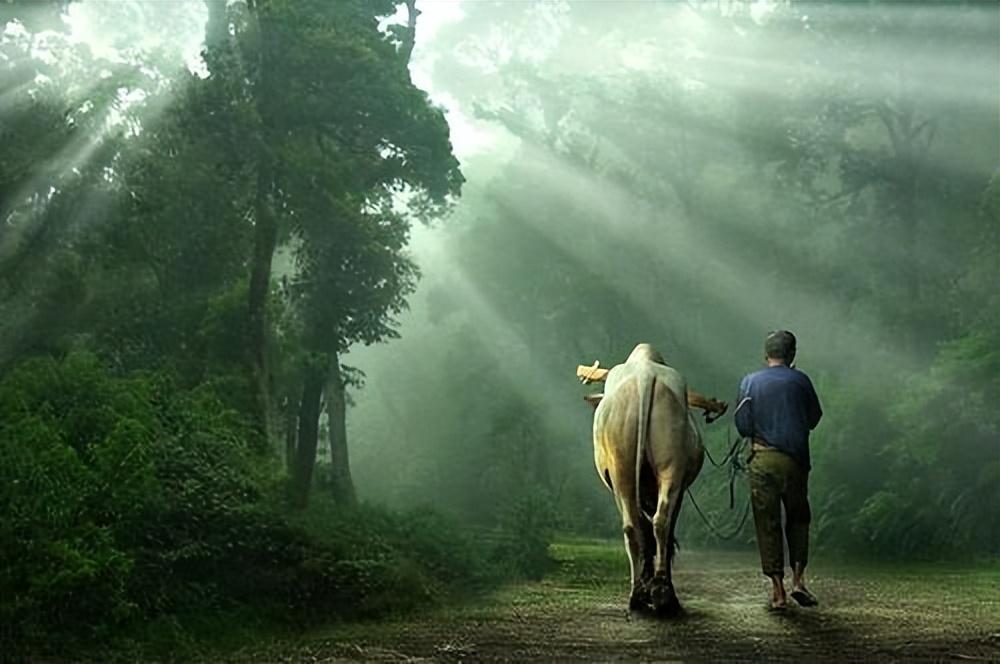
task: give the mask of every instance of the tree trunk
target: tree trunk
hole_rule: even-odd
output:
[[[356,503],[356,496],[350,469],[348,451],[346,425],[346,398],[344,381],[340,371],[339,360],[335,355],[331,364],[329,379],[327,383],[326,397],[331,465],[332,492],[335,502],[344,505],[352,505]]]
[[[276,247],[278,226],[274,208],[274,171],[271,153],[271,141],[275,134],[271,131],[273,120],[271,98],[269,31],[263,7],[256,2],[253,6],[260,38],[258,78],[255,93],[260,122],[257,151],[257,176],[254,206],[254,243],[250,277],[248,310],[251,363],[257,426],[264,449],[269,448],[271,434],[270,417],[270,369],[267,350],[268,330],[267,308],[273,255]]]
[[[253,260],[251,267],[248,308],[250,345],[254,394],[256,425],[264,448],[270,438],[270,371],[267,346],[268,330],[267,309],[273,255],[277,240],[277,224],[272,211],[270,197],[271,174],[267,157],[262,157],[258,170],[255,217]]]
[[[904,103],[901,110],[882,103],[876,110],[886,129],[892,148],[894,177],[890,182],[894,188],[900,242],[904,254],[898,258],[898,275],[907,300],[902,316],[903,323],[901,336],[904,347],[912,353],[917,351],[921,321],[918,307],[923,289],[923,264],[919,257],[921,224],[918,197],[922,167],[933,144],[935,136],[935,124],[932,117],[919,121],[911,103]]]
[[[205,44],[206,50],[211,51],[226,46],[229,39],[229,26],[226,6],[228,0],[204,0],[208,13],[208,19],[205,26]]]
[[[293,471],[295,457],[297,446],[297,428],[298,422],[297,413],[299,405],[296,400],[289,398],[286,406],[285,415],[285,465],[286,471],[290,476]]]
[[[415,34],[417,18],[420,12],[416,7],[416,0],[404,0],[407,10],[407,30],[401,46],[401,54],[406,65],[408,65],[411,58],[413,49],[415,44]]]
[[[294,508],[303,509],[307,506],[317,454],[319,419],[322,401],[323,389],[327,377],[325,368],[314,365],[306,368],[304,372],[303,390],[298,413],[298,437],[291,481],[291,501]]]

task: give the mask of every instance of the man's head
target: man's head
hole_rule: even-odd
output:
[[[796,338],[792,333],[786,330],[778,330],[770,333],[767,337],[764,345],[765,357],[769,364],[778,364],[791,365],[794,360],[796,352]]]

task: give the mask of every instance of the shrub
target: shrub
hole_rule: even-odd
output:
[[[555,516],[551,499],[542,491],[526,492],[510,505],[501,515],[500,531],[501,535],[491,556],[495,564],[509,575],[538,579],[551,567],[552,560],[549,555],[549,548]]]
[[[485,574],[486,549],[451,523],[425,510],[396,515],[376,508],[335,509],[318,494],[309,513],[289,516],[281,506],[279,476],[271,463],[248,448],[244,419],[226,408],[206,389],[182,390],[166,372],[115,376],[92,355],[75,352],[62,360],[36,359],[25,362],[0,379],[0,614],[5,648],[14,654],[101,641],[153,619],[168,618],[167,642],[184,640],[183,616],[207,612],[251,611],[269,621],[298,623],[341,617],[366,617],[401,611],[436,601],[454,588],[477,585],[492,575]]]

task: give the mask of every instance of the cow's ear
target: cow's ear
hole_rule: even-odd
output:
[[[584,400],[589,403],[595,410],[603,398],[603,394],[596,393],[598,394],[590,394],[583,397]]]

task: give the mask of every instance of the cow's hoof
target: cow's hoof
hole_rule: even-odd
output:
[[[682,608],[676,595],[672,595],[665,603],[656,605],[655,608],[656,613],[660,616],[672,618],[678,616],[682,613]]]
[[[664,580],[659,582],[655,581],[650,593],[652,606],[658,615],[665,616],[674,616],[679,614],[681,610],[680,605],[672,584]]]
[[[634,586],[631,591],[629,599],[629,607],[630,611],[648,611],[651,604],[651,597],[649,585],[646,583],[641,583]]]

